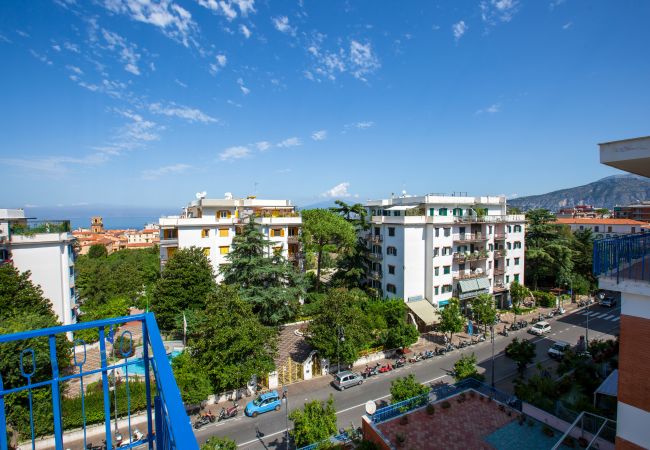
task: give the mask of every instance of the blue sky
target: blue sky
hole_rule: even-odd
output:
[[[616,172],[598,164],[597,142],[648,134],[650,55],[649,1],[530,0],[491,0],[420,2],[332,1],[184,0],[36,0],[28,2],[7,1],[0,4],[0,99],[0,162],[4,178],[0,204],[5,207],[95,204],[136,205],[180,208],[200,190],[219,198],[226,192],[290,199],[304,205],[334,197],[361,201],[405,190],[410,193],[466,191],[472,194],[526,195],[583,184]]]

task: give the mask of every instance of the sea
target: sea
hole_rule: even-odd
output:
[[[104,229],[110,230],[113,229],[143,229],[148,224],[152,223],[157,224],[160,216],[140,216],[138,217],[103,217],[103,221]],[[79,228],[90,228],[91,221],[91,217],[70,217],[71,226],[73,230]]]

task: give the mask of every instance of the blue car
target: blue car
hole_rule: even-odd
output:
[[[281,400],[276,390],[259,395],[255,400],[253,400],[247,404],[245,410],[245,414],[250,417],[255,417],[259,414],[267,412],[272,410],[279,411],[281,407]]]

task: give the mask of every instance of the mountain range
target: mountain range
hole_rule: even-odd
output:
[[[544,194],[526,196],[508,200],[508,205],[526,210],[538,208],[544,208],[552,211],[556,211],[561,208],[584,204],[593,205],[594,207],[611,209],[618,205],[627,205],[650,199],[650,179],[634,175],[625,174],[609,176],[585,185],[558,190]]]

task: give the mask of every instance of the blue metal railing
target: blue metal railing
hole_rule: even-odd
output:
[[[606,276],[615,277],[618,284],[622,279],[650,281],[650,261],[646,261],[650,255],[650,233],[641,233],[614,238],[598,240],[594,241],[593,250],[593,265],[592,267],[594,276]]]
[[[88,447],[91,440],[97,448],[132,448],[146,444],[149,449],[165,450],[180,449],[199,450],[180,395],[153,312],[137,315],[35,330],[0,336],[0,355],[10,355],[0,365],[4,369],[0,376],[0,450],[8,450],[8,434],[16,441],[32,439],[30,447],[34,450],[37,438],[53,432],[54,449]],[[116,351],[125,355],[133,355],[133,334],[128,329],[115,336],[113,330],[127,322],[132,330],[141,327],[144,371],[143,383],[128,373],[136,358],[114,359]],[[68,351],[71,344],[66,337],[82,330],[93,330],[99,339],[97,348],[90,349],[83,340],[77,338],[72,352]],[[145,409],[146,431],[140,434],[132,425],[132,412]],[[83,430],[78,437],[66,433],[72,414]],[[100,366],[88,370],[88,354],[93,350],[99,351]],[[118,420],[122,423],[122,428],[128,432],[122,442],[117,438]],[[103,427],[92,432],[89,426],[96,422],[103,423]],[[112,359],[105,341],[114,342]],[[115,427],[115,436],[111,432],[112,420]],[[120,382],[120,371],[124,373],[124,381]],[[97,381],[95,389],[90,387],[92,381]],[[14,351],[20,352],[20,357],[10,354]],[[16,367],[7,364],[16,361]],[[105,439],[105,447],[99,445]]]
[[[346,432],[333,436],[320,442],[315,443],[296,449],[299,450],[314,450],[325,444],[330,444],[337,445],[345,444],[351,441],[351,438],[347,432]]]

